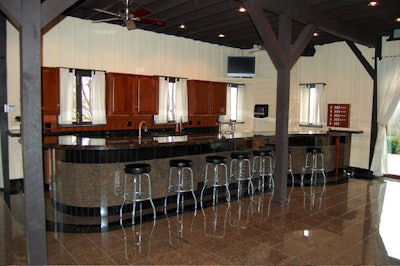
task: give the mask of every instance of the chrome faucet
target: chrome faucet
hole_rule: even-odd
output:
[[[140,141],[142,136],[141,131],[143,126],[144,133],[145,132],[147,132],[148,128],[147,130],[147,125],[146,121],[141,121],[139,124],[139,133],[138,138],[139,136],[139,141]]]
[[[222,122],[218,121],[218,133],[221,134],[222,132],[222,126],[223,124],[227,124],[230,125],[231,129],[231,130],[226,133],[234,133],[235,131],[235,127],[236,121]]]

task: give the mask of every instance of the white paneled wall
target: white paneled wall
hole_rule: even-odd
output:
[[[20,68],[19,61],[20,63],[19,43],[20,41],[18,31],[11,25],[13,24],[7,22],[6,28],[7,32],[7,38],[6,42],[7,46],[7,96],[7,103],[15,106],[15,112],[8,112],[8,128],[11,130],[18,130],[20,127],[20,123],[15,121],[15,117],[21,115],[20,90]],[[9,180],[18,179],[23,178],[22,155],[22,147],[18,137],[9,137]],[[0,181],[0,187],[4,188],[3,180]]]
[[[242,50],[195,41],[185,38],[181,38],[145,31],[138,29],[129,31],[124,27],[102,23],[93,23],[89,21],[67,17],[43,36],[43,66],[56,66],[103,70],[111,72],[117,72],[150,75],[161,75],[183,77],[187,77],[192,79],[217,80],[224,76],[226,65],[226,55],[237,55]]]

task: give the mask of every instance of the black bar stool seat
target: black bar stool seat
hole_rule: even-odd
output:
[[[254,150],[253,153],[254,156],[259,156],[263,157],[270,156],[272,157],[273,155],[273,151],[265,149],[257,149],[259,150]]]
[[[307,148],[306,152],[309,153],[315,154],[319,153],[323,153],[323,149],[322,148],[314,147],[309,148],[311,147]]]
[[[191,160],[183,159],[173,159],[175,160],[170,160],[169,162],[169,166],[172,167],[182,168],[187,167],[192,167],[193,163]]]
[[[234,159],[240,160],[249,159],[250,157],[250,153],[248,152],[234,152],[232,153],[231,154],[231,158]]]
[[[227,160],[226,157],[220,156],[208,156],[206,157],[206,161],[207,163],[218,164],[223,164],[221,163],[225,164]]]
[[[149,164],[139,163],[137,164],[130,164],[125,166],[125,173],[130,174],[141,174],[148,173],[151,171],[151,167]]]

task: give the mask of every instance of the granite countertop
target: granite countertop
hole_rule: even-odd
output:
[[[140,147],[146,147],[163,146],[185,144],[198,144],[229,141],[266,139],[275,137],[275,131],[262,131],[260,132],[238,132],[221,134],[215,133],[196,133],[164,134],[158,134],[156,135],[145,133],[140,140],[137,135],[130,135],[126,134],[122,135],[109,135],[107,134],[103,136],[100,134],[96,136],[72,135],[50,136],[45,136],[43,147],[48,148],[74,149],[78,148],[83,149],[130,149]],[[289,132],[289,137],[309,135],[308,136],[328,135],[333,136],[343,136],[352,133],[363,133],[359,131],[332,130],[326,131],[319,130],[317,131],[297,131]]]

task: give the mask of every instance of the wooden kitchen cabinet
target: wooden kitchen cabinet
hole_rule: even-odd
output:
[[[137,104],[137,99],[134,95],[136,81],[136,77],[132,75],[117,73],[106,73],[106,83],[107,115],[114,116],[128,116],[133,113]]]
[[[227,114],[226,113],[226,99],[227,85],[226,83],[216,82],[211,82],[210,88],[209,91],[209,99],[210,103],[209,106],[210,110],[210,114],[223,115]]]
[[[187,84],[188,88],[188,111],[189,115],[203,115],[208,114],[208,103],[209,103],[208,99],[209,83],[208,81],[188,80]]]
[[[154,76],[142,76],[129,74],[115,73],[106,73],[107,115],[112,116],[146,115],[158,114],[158,77]]]
[[[219,82],[202,81],[196,80],[188,80],[188,109],[189,115],[221,115],[226,114],[226,84]]]
[[[137,76],[137,93],[138,103],[137,114],[148,115],[158,114],[159,96],[159,78],[156,76]]]
[[[41,77],[42,99],[42,115],[60,115],[60,93],[59,68],[46,67],[42,67],[41,72]]]

